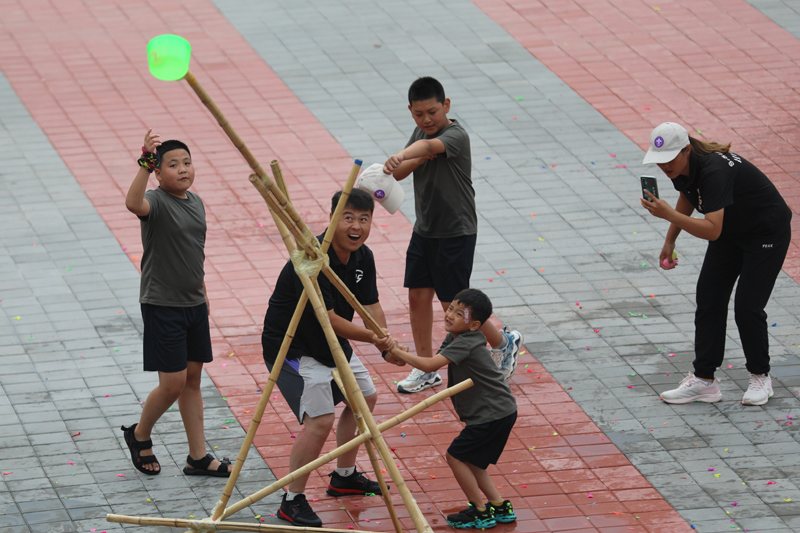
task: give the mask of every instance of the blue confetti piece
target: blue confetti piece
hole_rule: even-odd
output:
[[[407,435],[405,433],[401,433],[401,437],[405,437]]]
[[[593,165],[595,165],[595,163],[593,162],[590,163]]]
[[[771,325],[773,326],[771,327],[776,327],[777,325],[777,323],[775,323]]]
[[[492,158],[488,156],[485,157],[486,160],[490,160]]]

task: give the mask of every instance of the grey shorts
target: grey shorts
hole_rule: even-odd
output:
[[[335,413],[335,405],[346,399],[334,381],[331,373],[333,369],[320,363],[310,356],[304,356],[299,359],[286,360],[276,381],[282,394],[301,424],[306,413],[310,418]],[[371,396],[377,392],[372,379],[363,364],[357,356],[353,354],[350,361],[350,366],[364,397]],[[267,363],[268,369],[272,371],[272,365]]]

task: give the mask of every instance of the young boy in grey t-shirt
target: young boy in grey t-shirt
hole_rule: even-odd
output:
[[[448,119],[450,103],[440,82],[430,77],[416,79],[408,90],[409,108],[417,126],[405,148],[386,161],[383,171],[398,180],[404,179],[413,172],[416,221],[407,252],[404,285],[409,291],[409,314],[416,352],[420,357],[431,357],[433,353],[432,330],[433,318],[432,301],[435,294],[446,312],[455,294],[469,286],[477,235],[477,216],[474,191],[471,179],[471,154],[469,136],[457,120]],[[508,381],[515,370],[517,357],[523,338],[518,331],[499,331],[486,322],[481,329],[493,350],[493,357]],[[413,393],[441,384],[442,380],[437,372],[424,373],[417,369],[397,385],[400,392]]]
[[[206,452],[203,425],[203,405],[200,387],[203,363],[213,361],[208,318],[209,309],[204,282],[204,248],[206,232],[205,210],[200,196],[188,191],[194,180],[195,173],[188,147],[180,141],[172,140],[161,142],[158,135],[149,130],[145,136],[142,156],[139,160],[140,168],[127,194],[125,207],[140,218],[143,247],[140,298],[144,328],[144,371],[158,371],[159,384],[148,396],[138,423],[122,429],[135,469],[149,475],[160,474],[161,467],[152,450],[151,431],[158,420],[174,402],[178,401],[189,445],[185,474],[228,477],[232,466],[229,461],[220,462]],[[149,175],[154,171],[159,183],[158,189],[146,191]]]
[[[448,448],[446,457],[459,485],[469,500],[468,509],[447,517],[448,524],[456,528],[491,528],[498,522],[507,523],[517,520],[509,500],[503,500],[487,470],[489,464],[496,464],[504,448],[517,417],[516,401],[501,371],[493,361],[480,328],[491,315],[492,306],[488,296],[476,289],[466,289],[455,295],[445,314],[445,329],[448,333],[437,354],[429,359],[410,354],[401,347],[394,348],[390,353],[414,367],[426,372],[434,372],[448,364],[448,387],[472,378],[474,385],[452,397],[453,405],[460,419],[467,425]],[[490,500],[484,506],[481,493]]]

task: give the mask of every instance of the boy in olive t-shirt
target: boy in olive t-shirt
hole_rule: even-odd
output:
[[[468,509],[447,517],[448,523],[457,529],[495,527],[496,522],[507,523],[517,520],[509,500],[503,500],[487,470],[489,464],[496,464],[504,448],[517,417],[517,405],[509,386],[486,346],[486,339],[479,328],[491,316],[492,306],[488,296],[476,289],[465,289],[455,295],[445,314],[445,329],[448,333],[437,354],[430,358],[415,356],[398,346],[390,352],[396,357],[425,372],[434,372],[448,364],[448,387],[472,378],[473,386],[453,396],[453,405],[460,419],[467,425],[448,448],[446,457],[459,485],[469,500]],[[481,493],[490,501],[484,506]]]
[[[178,140],[162,141],[149,129],[145,137],[138,172],[126,195],[126,208],[140,219],[143,247],[140,298],[144,328],[144,370],[158,372],[159,383],[148,396],[138,423],[122,428],[134,467],[146,475],[160,474],[161,467],[152,449],[151,432],[156,422],[177,399],[189,446],[189,452],[183,472],[188,475],[230,476],[230,461],[219,461],[206,452],[203,424],[203,404],[200,386],[203,364],[213,360],[208,317],[209,311],[204,282],[204,249],[206,233],[205,210],[201,198],[188,190],[193,184],[195,173],[189,148]],[[155,172],[160,187],[146,192],[150,172]]]
[[[416,353],[422,357],[431,357],[433,353],[432,328],[434,316],[432,306],[434,293],[446,311],[455,294],[469,286],[473,265],[478,228],[474,189],[471,178],[471,152],[469,135],[458,121],[449,119],[450,103],[440,82],[430,77],[422,77],[413,82],[408,92],[409,108],[417,126],[404,149],[389,158],[384,165],[384,173],[391,174],[398,182],[413,173],[416,221],[407,251],[404,284],[409,291],[409,315]],[[498,330],[487,322],[480,327],[492,349],[492,356],[507,381],[513,375],[523,336],[518,331]],[[437,372],[424,372],[416,369],[398,384],[398,392],[414,393],[443,383]]]

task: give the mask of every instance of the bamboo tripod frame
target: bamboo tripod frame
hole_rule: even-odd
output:
[[[305,531],[309,529],[295,526],[272,526],[221,521],[302,476],[364,443],[380,486],[396,532],[401,533],[402,529],[378,462],[379,456],[398,491],[418,533],[433,533],[405,483],[381,433],[417,414],[429,406],[472,386],[472,381],[468,380],[438,393],[401,414],[379,425],[375,421],[330,323],[317,280],[318,271],[311,276],[297,272],[305,289],[291,320],[278,354],[228,481],[209,521],[172,519],[157,519],[107,514],[106,521],[144,525],[165,525],[175,527],[189,527],[191,531],[215,531],[219,530],[289,532]],[[227,506],[282,366],[307,302],[311,305],[324,332],[336,364],[333,377],[344,394],[355,416],[360,435],[334,450],[231,506]],[[387,335],[327,264],[327,252],[332,240],[336,222],[340,219],[361,165],[360,159],[355,161],[321,246],[291,203],[278,161],[271,162],[275,183],[267,174],[205,90],[189,70],[184,78],[213,116],[254,171],[249,179],[265,200],[286,247],[290,254],[297,249],[303,250],[306,259],[321,261],[320,269],[362,318],[366,326],[382,339]],[[317,531],[337,533],[343,530],[313,528]]]

